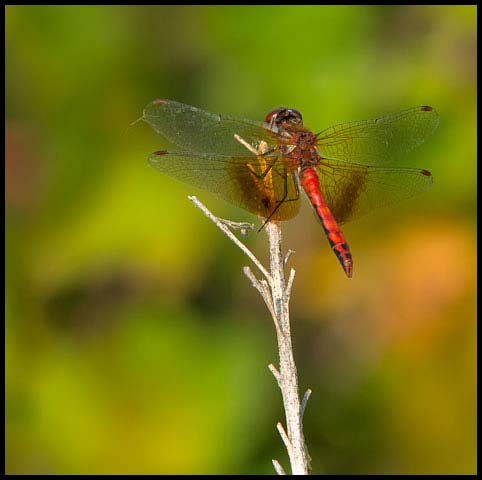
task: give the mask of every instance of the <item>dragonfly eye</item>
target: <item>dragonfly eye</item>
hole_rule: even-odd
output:
[[[268,113],[265,120],[270,126],[275,126],[279,128],[283,128],[289,126],[302,126],[303,124],[302,115],[298,110],[290,108],[282,107],[275,109]]]

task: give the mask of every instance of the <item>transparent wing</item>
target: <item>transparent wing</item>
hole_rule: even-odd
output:
[[[385,162],[393,159],[421,144],[437,127],[439,120],[438,113],[430,106],[420,106],[378,118],[341,124],[326,129],[317,134],[318,142],[318,149],[322,157],[333,158],[346,161],[361,163],[374,163]]]
[[[183,182],[214,193],[229,202],[265,218],[269,217],[279,202],[285,197],[285,200],[272,218],[276,220],[286,220],[296,215],[299,209],[299,196],[292,175],[287,172],[283,159],[275,156],[252,156],[234,157],[223,155],[207,154],[203,155],[162,151],[158,151],[150,155],[149,164],[164,173]]]
[[[429,189],[433,182],[433,178],[430,172],[426,170],[413,168],[394,168],[360,165],[339,161],[323,159],[317,169],[320,180],[320,188],[327,204],[338,223],[342,224],[359,217],[377,208],[391,205],[412,197]]]
[[[142,119],[148,123],[154,130],[179,147],[184,151],[200,154],[241,155],[248,155],[248,149],[235,138],[235,134],[258,150],[260,142],[264,142],[270,148],[275,146],[275,133],[269,129],[267,125],[263,123],[217,115],[194,107],[170,100],[155,100],[147,105],[144,109]]]

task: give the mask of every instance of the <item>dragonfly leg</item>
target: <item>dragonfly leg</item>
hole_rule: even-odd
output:
[[[260,179],[264,179],[266,176],[271,170],[278,159],[278,157],[274,157],[272,161],[267,166],[265,170],[260,174],[259,174],[248,164],[246,165],[249,170],[256,178]]]
[[[279,208],[284,202],[296,201],[299,200],[300,195],[298,183],[294,172],[291,174],[294,182],[295,190],[295,198],[288,198],[288,175],[285,167],[283,176],[284,178],[284,188],[283,197],[277,202],[275,207],[258,231],[259,233],[263,229],[273,216]]]

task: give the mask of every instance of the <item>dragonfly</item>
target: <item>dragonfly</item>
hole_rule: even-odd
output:
[[[347,276],[353,277],[353,257],[340,225],[357,218],[376,208],[390,205],[428,190],[433,181],[432,175],[427,169],[387,166],[388,162],[396,159],[421,144],[437,128],[439,117],[432,106],[419,106],[376,118],[339,124],[315,133],[304,127],[302,114],[294,108],[281,107],[271,110],[262,122],[218,115],[173,100],[157,99],[146,105],[141,118],[157,132],[178,148],[173,151],[157,150],[148,157],[149,164],[164,173],[183,182],[214,193],[227,201],[263,218],[267,221],[283,221],[293,218],[300,209],[300,191],[303,190],[311,203],[332,249]]]

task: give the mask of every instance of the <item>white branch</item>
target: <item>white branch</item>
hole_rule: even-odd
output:
[[[285,471],[284,470],[277,460],[273,459],[272,458],[272,462],[275,469],[279,476],[280,475],[286,475]]]
[[[307,389],[304,395],[301,405],[301,418],[303,418],[307,403],[311,395],[312,391],[311,389]]]
[[[258,280],[254,275],[249,266],[244,266],[243,270],[246,276],[251,280],[253,287],[257,289],[260,294],[265,302],[265,303],[273,318],[274,318],[274,311],[268,283],[264,279]]]
[[[254,224],[249,223],[245,222],[234,222],[230,220],[224,219],[220,219],[219,217],[220,222],[224,223],[226,225],[231,229],[240,230],[241,235],[246,236],[249,234],[249,231],[254,229],[255,228]]]
[[[294,250],[290,249],[289,249],[286,254],[284,258],[284,265],[286,266],[288,261],[291,256],[291,255],[295,253]]]
[[[298,382],[296,366],[294,360],[291,338],[289,315],[288,294],[284,273],[285,259],[282,252],[281,243],[281,230],[278,224],[270,221],[266,226],[266,231],[269,239],[270,253],[270,269],[273,281],[272,286],[272,296],[279,327],[277,334],[280,363],[279,364],[279,383],[282,394],[286,418],[288,445],[286,445],[290,459],[292,474],[309,474],[309,456],[303,434],[301,409],[298,388]],[[294,279],[294,273],[291,273],[288,283],[290,289]],[[280,424],[277,425],[281,435]]]
[[[286,293],[287,301],[289,302],[291,294],[292,285],[294,280],[295,274],[296,273],[294,269],[292,268],[290,271],[290,275],[288,281],[286,289]]]
[[[277,424],[277,428],[284,443],[291,458],[291,456],[293,447],[280,421]]]
[[[269,364],[268,367],[272,373],[278,383],[278,384],[281,388],[280,379],[280,375],[278,371],[274,365],[273,364]]]
[[[254,255],[231,231],[228,227],[235,228],[240,228],[242,232],[246,225],[220,219],[212,214],[196,197],[190,195],[189,199],[231,240],[249,257],[262,273],[265,279],[258,280],[249,267],[244,267],[244,273],[261,295],[271,314],[276,328],[279,354],[279,371],[270,363],[269,368],[273,374],[281,390],[286,418],[286,432],[281,423],[276,424],[287,450],[290,460],[292,474],[309,474],[309,454],[303,437],[302,418],[311,390],[307,390],[301,403],[299,397],[297,372],[294,360],[291,338],[289,316],[289,300],[295,275],[295,270],[291,269],[289,279],[285,284],[284,268],[292,252],[290,249],[284,257],[281,246],[281,230],[278,224],[274,222],[268,222],[265,227],[269,239],[270,261],[270,272],[268,272]],[[272,460],[275,469],[278,474],[286,474],[277,460]]]
[[[263,274],[269,283],[271,284],[271,276],[259,261],[249,249],[231,232],[224,221],[215,216],[194,196],[188,196],[188,199],[192,201],[206,216],[222,230],[224,234],[238,246],[253,262]]]

